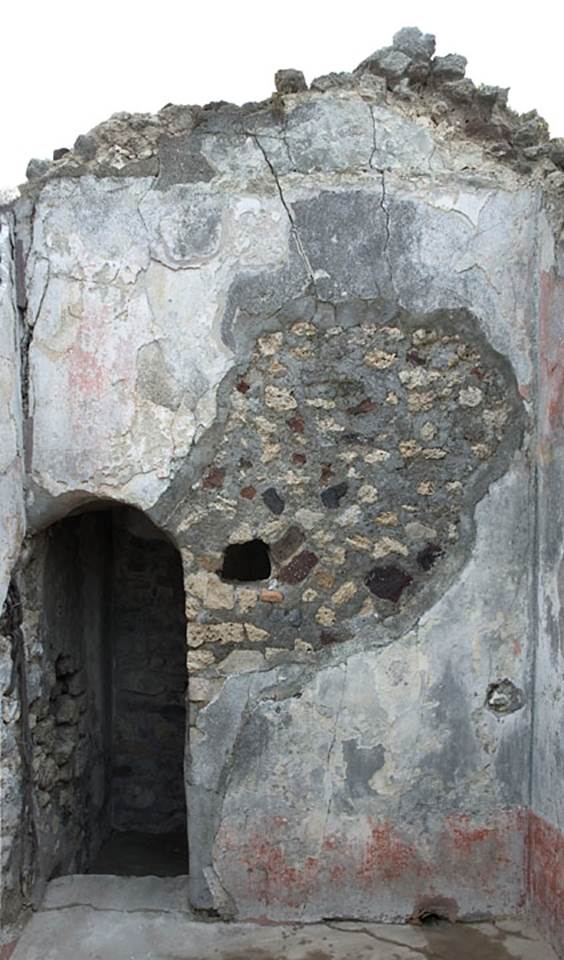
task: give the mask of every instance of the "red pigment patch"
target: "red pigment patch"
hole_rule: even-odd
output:
[[[246,486],[240,490],[240,496],[248,500],[253,500],[257,492],[255,487],[251,485]]]
[[[453,816],[445,820],[439,829],[420,835],[389,821],[372,822],[363,817],[352,834],[348,826],[323,838],[319,850],[313,857],[301,858],[298,840],[306,835],[307,825],[300,819],[285,815],[262,818],[248,832],[230,831],[223,826],[217,841],[229,883],[237,883],[242,911],[246,917],[262,912],[257,907],[264,904],[273,915],[280,909],[301,908],[306,900],[313,902],[332,889],[334,893],[357,889],[360,897],[373,903],[376,916],[381,908],[381,898],[392,895],[403,905],[406,920],[422,905],[444,901],[450,912],[456,910],[455,897],[464,910],[469,899],[475,904],[505,903],[516,910],[523,906],[526,813],[519,808],[492,813],[486,822],[476,823],[470,815]],[[521,874],[523,881],[521,889],[515,881]]]
[[[236,385],[236,389],[243,395],[247,393],[250,389],[250,385],[244,380],[240,380]]]
[[[305,422],[301,416],[296,416],[288,420],[288,426],[295,432],[300,434],[304,433],[305,426]]]
[[[214,466],[212,466],[208,472],[201,485],[206,489],[217,489],[223,486],[225,475],[225,469]]]
[[[548,437],[555,431],[561,432],[564,426],[564,340],[561,333],[561,318],[564,311],[564,280],[551,273],[543,272],[541,278],[539,320],[539,349],[541,364],[541,378],[540,391],[541,395],[542,429],[543,436]]]
[[[533,813],[529,813],[529,864],[528,877],[530,898],[536,920],[542,931],[548,935],[556,947],[562,950],[564,946],[564,835],[547,821]]]
[[[282,901],[290,907],[301,907],[307,897],[318,868],[318,860],[309,856],[303,863],[296,866],[290,866],[286,859],[283,847],[257,837],[251,843],[247,856],[241,860],[247,868],[259,900],[266,904],[274,903]]]
[[[372,401],[371,398],[365,398],[354,406],[347,408],[346,412],[351,415],[354,416],[365,414],[374,410],[377,406],[376,402]]]
[[[332,465],[325,463],[322,467],[320,475],[320,482],[325,485],[329,482],[333,475]]]
[[[396,880],[407,872],[417,875],[428,872],[428,868],[421,860],[414,846],[402,840],[393,825],[387,822],[382,822],[371,827],[371,836],[365,847],[362,862],[357,872],[358,879],[362,884],[372,883],[381,879],[388,881]]]
[[[293,463],[300,466],[305,464],[307,460],[306,454],[300,453],[293,453],[292,458]]]
[[[0,960],[9,960],[13,953],[17,945],[17,939],[11,942],[0,946]]]

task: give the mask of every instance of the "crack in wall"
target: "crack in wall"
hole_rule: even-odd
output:
[[[269,157],[257,134],[249,134],[252,138],[261,152],[268,168],[275,182],[281,203],[287,215],[290,225],[291,234],[295,240],[296,246],[305,266],[313,288],[317,291],[315,274],[300,236],[295,221],[291,208],[285,198],[280,182],[279,178]]]
[[[381,169],[381,191],[380,206],[385,218],[385,242],[383,252],[388,267],[390,279],[390,284],[400,304],[400,299],[395,285],[392,264],[389,249],[391,238],[391,214],[387,202],[385,171]]]

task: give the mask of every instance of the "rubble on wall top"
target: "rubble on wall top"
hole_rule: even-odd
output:
[[[465,76],[466,58],[456,53],[435,57],[435,37],[414,27],[404,27],[394,35],[392,45],[375,51],[350,73],[333,73],[314,79],[308,88],[303,73],[294,69],[279,70],[275,76],[276,91],[268,101],[238,106],[224,101],[200,106],[165,105],[157,114],[117,113],[87,133],[78,137],[72,149],[55,149],[52,160],[31,159],[27,169],[28,184],[23,192],[33,191],[48,179],[89,174],[97,176],[153,176],[158,173],[160,142],[196,129],[203,133],[221,133],[225,135],[254,134],[259,123],[283,124],[288,98],[305,99],[322,94],[356,92],[365,99],[403,106],[416,115],[428,117],[455,136],[479,141],[491,157],[508,163],[520,173],[529,173],[541,161],[546,167],[545,173],[564,171],[564,138],[550,139],[548,125],[534,110],[520,115],[507,107],[508,89],[494,86],[477,86]]]

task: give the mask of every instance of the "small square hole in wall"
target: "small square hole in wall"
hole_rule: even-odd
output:
[[[224,554],[223,566],[220,574],[222,579],[229,581],[249,582],[267,580],[271,573],[271,568],[268,545],[258,538],[247,542],[232,544],[226,547]]]

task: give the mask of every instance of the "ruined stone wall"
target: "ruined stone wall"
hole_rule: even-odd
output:
[[[108,681],[107,598],[108,539],[90,517],[64,520],[46,534],[39,534],[29,545],[25,563],[16,580],[23,614],[21,628],[25,646],[26,672],[25,707],[18,713],[14,755],[21,777],[20,797],[11,797],[6,809],[16,814],[17,830],[3,836],[3,849],[10,866],[3,894],[4,923],[14,919],[10,903],[21,881],[24,903],[34,903],[41,896],[47,878],[71,872],[83,872],[109,829],[109,772],[106,761]]]
[[[525,901],[527,883],[534,655],[537,620],[536,571],[537,342],[547,235],[546,196],[563,186],[558,149],[536,115],[514,118],[497,88],[474,89],[459,60],[431,64],[427,40],[420,51],[381,51],[356,73],[319,78],[308,92],[298,77],[280,76],[278,93],[267,104],[164,109],[156,118],[119,116],[76,142],[75,149],[44,169],[16,210],[26,265],[30,376],[28,518],[40,527],[98,496],[140,507],[180,548],[184,568],[190,713],[186,769],[192,902],[234,917],[310,920],[334,916],[405,919],[422,908],[467,917],[512,913]],[[229,549],[246,543],[254,562],[240,580]]]

